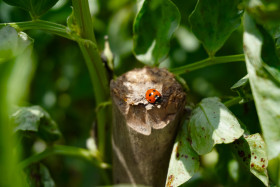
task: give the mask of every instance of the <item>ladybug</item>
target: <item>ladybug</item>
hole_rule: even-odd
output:
[[[147,89],[146,95],[146,99],[148,102],[153,104],[160,101],[161,97],[161,96],[160,92],[155,89],[149,89],[148,91]]]

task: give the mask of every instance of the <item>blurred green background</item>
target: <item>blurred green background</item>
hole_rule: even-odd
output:
[[[26,32],[34,41],[34,54],[36,61],[36,70],[32,82],[29,97],[24,105],[39,105],[46,109],[57,123],[63,135],[59,143],[79,147],[86,147],[86,141],[94,131],[95,125],[95,104],[89,74],[82,55],[77,44],[72,41],[40,31],[32,31]],[[132,52],[132,26],[136,11],[136,0],[89,0],[98,46],[101,52],[104,46],[104,36],[108,34],[111,49],[115,56],[115,72],[117,76],[136,67],[143,67],[144,65],[137,61]],[[225,100],[238,95],[229,89],[233,84],[246,75],[246,67],[244,62],[234,62],[232,63],[213,66],[191,72],[182,76],[187,82],[190,88],[188,95],[188,101],[190,105],[197,103],[204,97],[217,96]],[[209,57],[203,47],[191,32],[188,17],[195,7],[197,0],[173,0],[181,12],[181,26],[175,33],[171,41],[171,47],[168,58],[159,67],[173,68],[192,63]],[[70,187],[83,186],[95,186],[100,184],[100,177],[97,169],[83,160],[75,158],[62,156],[52,156],[43,161],[48,168],[57,186],[66,186]],[[190,181],[190,186],[217,186],[224,181],[219,176],[219,171],[228,171],[227,166],[220,162],[219,167],[224,168],[217,171],[214,170],[214,165],[201,165],[207,168],[202,171]],[[252,134],[260,131],[254,103],[250,102],[246,104],[233,106],[231,110],[241,121],[245,123]],[[66,19],[71,13],[71,0],[61,0],[48,12],[41,19],[55,22],[66,25]],[[26,11],[8,5],[0,0],[0,23],[24,21],[30,20],[30,16]],[[222,48],[217,52],[216,56],[239,54],[243,53],[242,42],[242,25],[230,37]],[[24,144],[26,148],[31,146],[32,150],[23,148],[23,157],[27,157],[32,153],[40,151],[45,145],[41,140],[32,141],[27,139]],[[251,181],[246,179],[244,187],[254,181],[261,186],[259,181],[255,179]]]

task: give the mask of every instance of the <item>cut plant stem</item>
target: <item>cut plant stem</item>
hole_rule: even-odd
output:
[[[218,64],[227,63],[231,62],[244,61],[244,54],[237,54],[239,55],[235,55],[216,57],[208,58],[197,62],[180,67],[169,70],[176,75],[180,75],[181,74],[186,73],[199,69],[210,66]]]
[[[168,169],[168,165],[175,137],[183,115],[185,106],[186,95],[181,86],[175,79],[173,75],[165,69],[144,67],[145,68],[130,71],[110,83],[111,90],[113,114],[112,135],[113,159],[113,180],[115,184],[131,184],[131,186],[135,186],[139,184],[151,186],[164,186],[166,179]],[[148,104],[146,100],[141,93],[145,93],[150,88],[158,88],[158,91],[164,94],[164,97],[159,104]]]

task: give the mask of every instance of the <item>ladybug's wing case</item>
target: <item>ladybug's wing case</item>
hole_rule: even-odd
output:
[[[146,93],[146,99],[149,103],[153,103],[152,104],[160,100],[161,99],[161,95],[157,90],[153,89],[149,89]]]

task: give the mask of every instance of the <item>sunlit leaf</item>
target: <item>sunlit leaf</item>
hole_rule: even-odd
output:
[[[248,135],[250,136],[245,136],[235,141],[232,145],[233,151],[238,161],[245,165],[249,170],[267,186],[268,186],[268,177],[267,172],[268,160],[266,152],[266,147],[264,142],[261,136],[257,133],[258,134]]]
[[[138,5],[139,11],[134,22],[133,28],[134,34],[133,38],[134,46],[134,51],[137,59],[148,65],[153,65],[157,64],[161,62],[166,58],[170,48],[169,43],[172,35],[177,28],[180,22],[180,14],[176,6],[169,0],[157,0],[153,1],[147,0],[139,0]]]
[[[246,61],[247,70],[249,74],[249,78],[251,87],[255,102],[256,107],[263,133],[264,139],[268,147],[268,155],[269,159],[276,157],[280,154],[280,130],[279,126],[280,122],[280,81],[280,65],[277,56],[271,56],[275,54],[273,43],[267,41],[267,33],[264,38],[265,30],[258,25],[257,26],[255,22],[248,14],[244,14],[244,26],[245,30],[243,38]],[[268,50],[271,57],[266,56]]]
[[[33,187],[37,186],[50,187],[55,187],[55,185],[54,180],[53,180],[47,167],[42,164],[33,164],[27,168],[26,171],[26,175],[29,186]]]
[[[58,2],[58,0],[2,0],[5,2],[10,5],[19,7],[25,9],[25,10],[30,12],[33,17],[35,18],[40,16],[46,12]]]
[[[188,132],[187,127],[188,125],[187,120],[183,125],[176,139],[176,141],[173,147],[173,149],[170,160],[168,171],[166,182],[166,186],[170,187],[173,186],[178,186],[188,181],[199,168],[199,164],[200,164],[198,155],[193,149],[191,145],[191,140],[188,136]]]
[[[20,131],[21,132],[33,132],[38,134],[38,136],[44,140],[49,142],[54,141],[60,138],[61,134],[58,128],[56,123],[52,120],[50,116],[45,110],[38,106],[33,106],[31,107],[22,107],[11,116],[15,124],[16,124],[15,131],[16,132]]]
[[[230,143],[234,141],[240,137],[244,132],[235,116],[229,111],[225,105],[221,103],[219,99],[215,97],[207,98],[202,100],[193,111],[190,121],[190,131],[192,142],[192,146],[196,152],[200,155],[202,155],[210,152],[216,144],[226,143]]]
[[[190,16],[190,21],[192,28],[193,32],[202,43],[210,56],[214,56],[217,51],[221,48],[233,31],[237,29],[241,22],[241,15],[242,13],[237,7],[241,0],[198,0],[196,7],[192,14]]]

